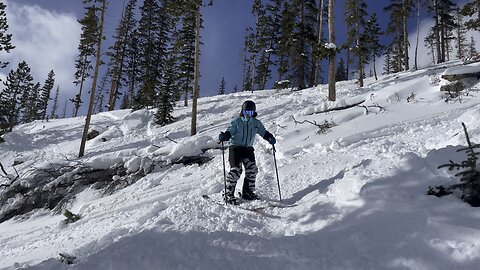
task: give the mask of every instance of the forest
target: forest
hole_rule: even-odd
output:
[[[329,83],[328,100],[335,101],[335,82],[352,79],[358,80],[358,87],[363,87],[365,77],[418,69],[417,56],[420,37],[425,41],[433,64],[459,59],[465,61],[475,61],[478,57],[474,37],[468,38],[467,31],[480,31],[480,1],[476,0],[460,6],[450,0],[386,0],[382,16],[389,16],[386,29],[382,29],[378,21],[378,14],[369,12],[367,0],[345,0],[342,7],[333,0],[253,0],[250,12],[256,24],[245,27],[242,60],[242,84],[233,91],[254,91],[270,88],[300,90],[323,83]],[[55,78],[54,70],[50,71],[43,84],[35,81],[26,59],[10,70],[0,93],[0,134],[12,131],[16,125],[41,120],[79,116],[80,106],[88,106],[84,138],[88,132],[91,115],[99,112],[120,109],[156,109],[155,122],[160,125],[166,125],[175,121],[172,113],[176,106],[192,106],[191,136],[196,134],[196,113],[200,89],[199,80],[201,73],[199,64],[202,44],[203,11],[216,1],[188,0],[126,0],[121,14],[109,14],[119,20],[113,36],[105,36],[104,21],[108,11],[109,0],[84,0],[84,16],[78,21],[81,26],[81,33],[75,65],[75,85],[78,92],[68,100],[72,112],[67,111],[67,103],[61,113],[59,106],[59,96],[62,86],[58,86],[54,94]],[[0,2],[0,54],[8,53],[16,48],[8,31],[6,5]],[[419,35],[421,12],[427,12],[435,22],[425,37]],[[335,33],[334,9],[342,9],[345,33]],[[417,30],[415,43],[409,42],[409,31],[414,23]],[[346,43],[336,44],[336,35],[346,36]],[[225,79],[221,80],[218,93],[225,94]],[[376,61],[383,59],[383,70],[376,70]],[[9,68],[9,63],[1,62],[1,69]],[[415,48],[415,55],[409,55],[409,48]],[[369,71],[365,70],[367,66],[374,67]]]

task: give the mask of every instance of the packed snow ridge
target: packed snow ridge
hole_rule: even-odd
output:
[[[467,143],[460,123],[466,123],[472,142],[480,143],[480,85],[476,84],[447,103],[445,93],[440,92],[439,77],[450,66],[448,73],[464,68],[457,63],[384,76],[377,81],[369,77],[361,89],[352,81],[337,82],[337,102],[328,101],[326,84],[300,91],[268,90],[201,98],[199,102],[197,135],[190,136],[190,108],[178,106],[175,110],[176,123],[161,128],[152,122],[154,111],[144,110],[137,111],[121,110],[94,115],[92,122],[101,135],[87,143],[86,156],[77,158],[84,117],[25,124],[4,136],[5,142],[0,144],[0,160],[10,175],[16,175],[12,165],[24,179],[18,185],[32,185],[29,172],[57,164],[105,169],[120,165],[128,175],[149,167],[140,178],[109,194],[92,186],[79,191],[64,207],[82,218],[77,222],[65,224],[62,213],[38,209],[0,223],[0,269],[246,269],[477,269],[480,262],[480,212],[453,195],[440,198],[425,195],[429,186],[450,185],[459,182],[454,172],[436,168],[450,160],[465,160],[464,154],[455,152]],[[203,193],[219,200],[224,186],[222,151],[217,142],[217,136],[239,112],[242,102],[249,99],[256,101],[258,117],[277,138],[276,159],[284,207],[270,207],[265,205],[280,203],[272,147],[258,136],[254,146],[259,172],[255,191],[263,199],[245,206],[266,206],[257,212],[217,204],[202,198]],[[208,156],[205,163],[185,165],[173,162],[185,156]],[[9,204],[24,200],[24,195],[18,194]],[[322,123],[332,124],[328,129],[318,132]],[[71,255],[73,264],[62,263]],[[332,108],[350,107],[341,111]]]

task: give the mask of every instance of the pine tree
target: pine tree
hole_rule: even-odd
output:
[[[398,72],[402,70],[409,70],[409,60],[408,49],[409,45],[408,38],[408,28],[407,26],[408,18],[411,14],[413,9],[413,4],[414,4],[412,0],[391,0],[388,6],[383,10],[390,13],[390,19],[386,33],[395,35],[395,36],[391,44],[396,45],[392,49],[396,59],[396,63],[393,70],[394,72]]]
[[[92,84],[90,92],[90,98],[89,105],[81,142],[79,153],[79,157],[82,157],[84,155],[87,137],[89,130],[90,123],[93,110],[94,101],[96,88],[101,60],[101,56],[102,42],[104,38],[103,33],[104,27],[104,23],[106,8],[107,3],[106,0],[84,0],[84,3],[89,4],[87,3],[99,4],[100,7],[93,6],[92,8],[96,11],[100,11],[100,18],[98,30],[96,38],[97,38],[95,53],[95,64],[94,75],[92,80]]]
[[[24,61],[19,63],[17,69],[10,71],[5,82],[4,81],[5,89],[1,92],[0,99],[0,108],[2,108],[2,112],[5,123],[5,128],[7,132],[11,132],[14,126],[20,123],[20,119],[24,118],[25,108],[28,98],[32,91],[34,85],[31,70],[26,62]]]
[[[50,119],[55,119],[59,118],[57,114],[59,98],[60,88],[58,85],[55,94],[55,98],[54,96],[52,108],[50,114]]]
[[[166,67],[166,54],[167,47],[170,41],[169,32],[173,27],[171,17],[165,0],[160,4],[153,0],[145,0],[144,4],[141,8],[141,17],[138,30],[139,34],[140,62],[141,81],[139,83],[140,87],[134,101],[134,108],[137,109],[155,106],[154,102],[156,94]]]
[[[474,38],[472,36],[471,38],[468,51],[468,57],[471,59],[477,59],[479,55],[477,50],[476,47],[476,43]]]
[[[2,2],[0,2],[0,52],[4,51],[9,54],[10,50],[11,50],[15,48],[11,43],[12,34],[7,34],[8,28],[9,28],[7,20],[6,11],[6,4]],[[4,68],[10,63],[0,61],[0,68]]]
[[[55,82],[55,74],[53,70],[51,70],[48,74],[44,84],[40,91],[40,93],[38,102],[37,107],[38,115],[38,119],[43,120],[45,120],[47,117],[48,102],[51,100],[51,92],[54,86]]]
[[[119,98],[119,90],[122,85],[122,78],[124,75],[124,71],[128,44],[129,44],[128,38],[130,37],[136,26],[135,11],[137,0],[130,0],[124,9],[118,26],[116,29],[114,37],[115,41],[114,45],[110,49],[108,55],[110,59],[109,65],[110,69],[109,75],[111,84],[108,101],[108,110],[111,111],[115,109],[116,100]]]
[[[290,56],[291,60],[293,76],[292,77],[295,84],[299,90],[306,88],[307,84],[305,83],[311,81],[309,77],[312,74],[307,71],[310,69],[312,63],[310,62],[313,49],[317,42],[317,36],[316,26],[318,25],[317,16],[318,13],[315,1],[311,0],[292,0],[292,7],[297,16],[294,25],[293,37]]]
[[[127,95],[124,95],[124,99],[127,96],[129,100],[128,104],[128,108],[132,108],[133,102],[135,98],[141,74],[140,65],[140,50],[138,40],[138,31],[136,30],[131,33],[128,39],[128,43],[126,55],[126,65],[124,75],[122,79],[122,83],[127,86]]]
[[[367,6],[364,0],[348,0],[345,2],[345,6],[346,24],[350,30],[347,35],[350,40],[355,40],[355,45],[353,51],[357,58],[356,62],[357,64],[357,70],[359,78],[358,81],[360,87],[363,87],[364,70],[364,66],[368,63],[368,50],[366,42],[362,42],[365,38],[363,34],[364,30],[366,26],[367,22],[366,18],[367,14],[366,10]]]
[[[474,17],[465,22],[465,26],[468,28],[466,29],[480,31],[480,0],[472,0],[462,7],[461,11],[461,15],[470,17]]]
[[[224,77],[222,77],[218,94],[220,95],[224,95],[225,93],[226,83]]]
[[[364,37],[363,39],[365,43],[363,48],[366,48],[367,53],[365,59],[371,57],[373,61],[373,71],[376,81],[378,79],[376,68],[376,58],[381,56],[384,50],[384,46],[380,43],[380,39],[384,33],[382,32],[378,22],[376,13],[375,13],[367,20],[365,28]]]
[[[174,120],[172,114],[174,106],[174,96],[176,75],[173,69],[166,69],[165,75],[160,87],[157,100],[157,111],[154,117],[156,123],[162,126],[172,123]],[[170,57],[167,61],[167,66],[171,66],[175,64],[175,59],[170,51]]]
[[[195,76],[195,69],[194,65],[195,59],[195,34],[196,12],[195,3],[191,1],[183,4],[179,10],[181,10],[180,21],[181,27],[177,36],[176,44],[178,53],[179,71],[180,76],[179,79],[179,89],[182,91],[184,99],[184,106],[188,106],[188,100],[193,91],[193,84]]]
[[[99,28],[97,15],[96,10],[93,6],[88,6],[86,9],[86,13],[84,18],[78,21],[82,26],[82,32],[80,42],[78,49],[79,53],[75,63],[76,70],[75,75],[75,79],[74,83],[79,86],[79,91],[74,98],[69,100],[74,104],[74,111],[73,115],[75,118],[78,114],[78,111],[82,103],[82,94],[85,80],[90,76],[90,72],[93,68],[91,60],[95,53],[95,45],[97,38]]]
[[[38,101],[40,92],[41,84],[37,82],[34,86],[27,91],[25,91],[21,101],[22,118],[22,122],[25,123],[29,123],[40,118],[39,115],[39,108],[40,106]]]
[[[426,45],[430,50],[429,54],[432,56],[432,63],[436,63],[436,57],[435,59],[436,51],[436,42],[435,33],[433,29],[430,29],[429,33],[427,35],[424,39],[424,41]]]
[[[335,75],[336,81],[343,81],[348,80],[348,75],[347,77],[346,71],[345,62],[343,58],[340,58],[336,71]]]
[[[462,59],[466,57],[465,53],[467,50],[467,45],[468,47],[466,34],[467,30],[463,21],[463,17],[460,13],[460,8],[457,7],[455,14],[456,34],[456,43],[455,48],[456,46],[457,51],[456,55],[457,59]]]
[[[291,4],[287,0],[283,4],[281,22],[281,30],[280,39],[277,46],[278,68],[279,77],[277,81],[281,81],[285,79],[290,79],[288,76],[289,71],[292,69],[291,65],[290,52],[293,45],[294,34],[294,28],[295,14]]]

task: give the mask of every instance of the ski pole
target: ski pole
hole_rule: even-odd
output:
[[[225,158],[224,143],[225,142],[221,141],[222,154],[223,164],[224,183],[224,196],[225,204],[227,204],[226,196],[227,188],[226,179],[226,175]]]
[[[273,149],[273,153],[275,168],[277,180],[279,195],[281,204],[282,202],[282,198],[281,194],[280,183],[278,174],[278,170],[277,165],[276,158],[275,154],[276,150],[274,145],[272,145]]]

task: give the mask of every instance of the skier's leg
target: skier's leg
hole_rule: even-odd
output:
[[[250,148],[248,154],[246,158],[242,160],[242,162],[245,168],[245,178],[242,190],[242,198],[249,200],[259,199],[258,198],[255,193],[255,185],[256,177],[258,172],[258,168],[256,165],[255,159],[254,152],[253,148]]]
[[[227,202],[230,202],[235,203],[235,197],[234,195],[236,184],[242,173],[242,168],[240,156],[239,149],[234,147],[230,147],[229,152],[229,156],[230,170],[228,174],[226,179],[227,183],[226,184],[226,191],[225,198]]]

